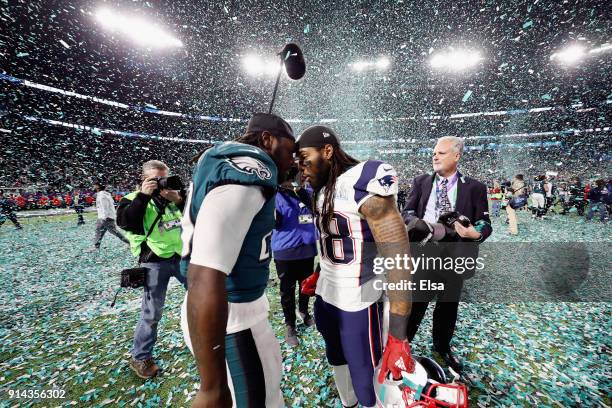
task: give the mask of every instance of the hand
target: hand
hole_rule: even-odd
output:
[[[481,235],[478,231],[477,232],[472,224],[471,224],[467,227],[465,227],[458,222],[455,222],[453,225],[455,229],[459,236],[463,238],[475,240],[480,239]]]
[[[158,184],[155,177],[151,177],[144,180],[141,186],[141,192],[146,195],[151,196],[156,189],[158,188]]]
[[[401,378],[401,372],[413,373],[415,370],[415,366],[414,361],[411,355],[410,346],[408,339],[400,340],[389,334],[382,359],[381,370],[380,369],[378,380],[379,384],[383,383],[389,372],[391,372],[392,378],[396,380]]]
[[[180,204],[183,200],[181,196],[179,191],[175,190],[167,190],[165,189],[160,191],[160,195],[167,200],[170,201],[174,202],[176,204]]]
[[[230,391],[226,385],[225,389],[216,391],[206,391],[198,390],[192,404],[192,408],[232,408],[232,399]]]
[[[312,274],[302,282],[301,287],[301,294],[308,296],[315,296],[315,292],[318,278],[319,278],[319,272],[315,272]]]
[[[424,244],[432,238],[433,234],[433,227],[428,223],[421,219],[414,218],[407,224],[407,229],[410,242],[416,242]]]

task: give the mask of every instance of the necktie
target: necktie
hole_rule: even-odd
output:
[[[452,211],[452,208],[448,196],[448,179],[442,179],[440,182],[441,187],[439,192],[438,192],[436,204],[436,209],[438,216],[445,213]]]

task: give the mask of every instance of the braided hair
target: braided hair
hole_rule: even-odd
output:
[[[327,234],[330,234],[329,228],[334,212],[334,205],[335,185],[338,177],[342,174],[349,168],[359,163],[359,161],[349,155],[338,146],[335,146],[333,152],[331,159],[331,167],[329,171],[329,177],[325,186],[325,191],[322,209],[320,214],[318,213],[317,208],[318,195],[320,191],[315,193],[315,196],[313,202],[313,212],[321,217],[323,231]]]

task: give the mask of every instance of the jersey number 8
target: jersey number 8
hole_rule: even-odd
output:
[[[330,234],[327,234],[321,229],[320,245],[322,254],[326,259],[335,264],[351,264],[355,258],[355,240],[351,237],[352,233],[349,217],[335,211],[329,226]],[[320,225],[320,220],[317,220],[317,224]]]

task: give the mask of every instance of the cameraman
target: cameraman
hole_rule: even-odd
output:
[[[447,136],[438,139],[433,151],[432,164],[434,173],[417,176],[412,183],[413,187],[406,204],[405,221],[408,226],[408,232],[411,243],[434,241],[448,242],[446,245],[411,245],[412,256],[416,258],[420,256],[436,258],[469,258],[476,259],[478,255],[478,245],[491,235],[492,229],[488,211],[487,190],[484,184],[474,179],[462,175],[458,170],[458,165],[464,151],[464,140],[458,137]],[[432,280],[443,285],[441,290],[423,290],[415,291],[407,329],[408,340],[412,343],[430,302],[437,298],[433,314],[433,326],[432,335],[436,357],[457,372],[461,373],[463,365],[458,356],[451,349],[451,341],[457,324],[460,295],[465,279],[469,279],[475,272],[475,268],[455,272],[435,267],[419,268],[414,275],[413,282]]]
[[[127,232],[126,237],[130,243],[132,254],[139,259],[141,266],[147,268],[146,283],[141,305],[141,315],[135,331],[130,367],[141,378],[151,378],[158,374],[159,368],[152,358],[152,352],[156,340],[158,323],[161,318],[168,284],[172,275],[186,287],[186,280],[179,271],[180,256],[182,249],[180,222],[184,205],[184,192],[181,186],[165,186],[179,189],[163,188],[169,171],[168,166],[159,160],[149,160],[143,164],[141,190],[132,192],[121,199],[117,211],[117,224]]]

